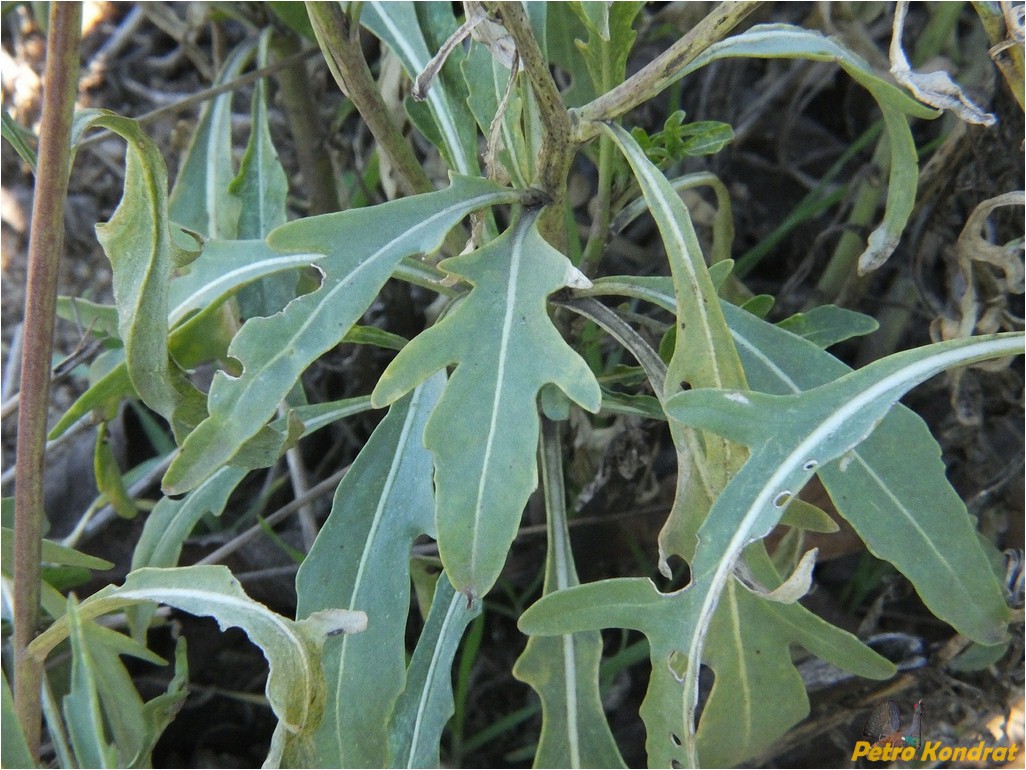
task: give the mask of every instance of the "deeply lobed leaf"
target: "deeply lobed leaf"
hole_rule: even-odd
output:
[[[439,266],[470,281],[474,289],[451,314],[413,340],[385,370],[371,397],[376,406],[390,403],[438,370],[451,364],[458,364],[424,432],[425,445],[434,454],[439,552],[454,587],[472,597],[483,596],[498,578],[525,505],[538,480],[533,460],[538,438],[537,394],[546,383],[553,383],[589,411],[597,411],[602,400],[598,384],[584,360],[563,340],[547,316],[546,296],[577,279],[569,261],[545,242],[536,230],[537,211],[525,212],[507,232],[478,251],[443,261]]]
[[[234,457],[274,413],[303,371],[317,358],[339,342],[361,316],[404,257],[417,253],[430,253],[438,249],[447,232],[467,214],[480,208],[513,200],[516,194],[484,180],[455,177],[449,189],[395,201],[375,207],[313,217],[278,228],[268,236],[269,247],[284,253],[321,255],[318,265],[325,273],[319,289],[296,299],[277,315],[248,320],[233,340],[228,352],[242,365],[242,373],[236,377],[221,371],[214,376],[208,399],[210,415],[188,436],[162,482],[169,495],[189,491]]]

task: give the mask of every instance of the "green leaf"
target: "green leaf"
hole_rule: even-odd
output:
[[[661,172],[647,160],[637,143],[626,130],[617,125],[607,125],[606,130],[623,152],[632,168],[659,229],[667,252],[675,292],[677,323],[683,327],[667,370],[666,395],[679,391],[682,380],[695,387],[744,387],[745,377],[718,300],[716,291],[703,258],[698,238],[685,205]]]
[[[42,540],[42,562],[57,565],[80,567],[95,570],[108,570],[113,568],[114,564],[106,560],[89,555],[47,539]],[[13,528],[3,526],[0,530],[0,548],[2,552],[3,574],[8,575],[13,574]]]
[[[99,491],[120,517],[127,519],[133,519],[139,511],[127,488],[123,475],[108,440],[106,423],[102,423],[98,429],[94,451],[94,477]]]
[[[72,668],[70,689],[63,701],[63,709],[70,739],[76,758],[81,766],[97,768],[118,767],[117,748],[107,740],[97,680],[97,664],[85,636],[84,627],[85,620],[80,615],[77,602],[73,596],[68,600],[68,610],[64,617],[67,621],[72,653]]]
[[[869,334],[879,329],[879,323],[870,316],[833,305],[816,306],[809,311],[797,313],[779,322],[777,326],[810,341],[821,348],[827,348],[842,341],[855,337]]]
[[[667,366],[664,384],[657,395],[662,401],[680,390],[684,381],[695,387],[746,387],[745,376],[722,311],[715,284],[703,258],[700,245],[686,206],[664,176],[647,158],[631,135],[620,126],[609,124],[604,127],[627,158],[662,237],[672,276],[675,301],[672,310],[676,316],[676,335],[673,353]],[[677,455],[678,482],[673,506],[659,537],[659,570],[669,577],[668,557],[673,553],[689,560],[693,552],[695,533],[708,512],[713,500],[746,458],[744,450],[717,436],[700,436],[694,431],[671,420],[670,428]],[[729,266],[725,265],[720,270],[729,271]]]
[[[295,622],[276,614],[248,597],[228,569],[222,566],[192,566],[172,569],[142,569],[130,573],[121,587],[108,586],[87,599],[78,607],[78,617],[84,622],[100,615],[142,602],[162,602],[194,615],[214,617],[222,628],[239,626],[264,653],[270,667],[265,691],[272,709],[279,720],[278,729],[284,737],[276,742],[280,757],[309,758],[310,735],[322,719],[325,691],[321,659],[321,647],[327,636],[364,630],[367,621],[365,613],[339,609],[316,613],[301,621]],[[66,616],[56,622],[30,645],[29,652],[42,662],[52,648],[70,633]],[[84,710],[93,708],[85,681],[76,700],[77,706]],[[99,760],[102,747],[97,746],[93,751]]]
[[[598,93],[592,81],[588,65],[575,41],[584,39],[588,31],[570,3],[543,3],[546,7],[546,29],[547,51],[550,63],[557,66],[570,76],[570,86],[561,94],[567,107],[581,106],[594,99]],[[543,5],[540,3],[530,3],[529,7],[535,5]]]
[[[721,606],[715,612],[702,662],[713,670],[715,677],[713,687],[705,704],[697,734],[698,752],[705,767],[732,767],[767,749],[783,734],[809,714],[810,709],[804,683],[791,658],[790,645],[798,644],[818,657],[864,677],[882,679],[894,675],[895,666],[871,650],[850,634],[833,626],[798,604],[785,604],[769,601],[745,589],[735,580],[729,580],[721,600]],[[762,558],[768,560],[762,548]]]
[[[119,334],[124,343],[129,376],[136,391],[147,405],[170,422],[177,431],[184,431],[202,408],[202,398],[170,358],[168,347],[168,285],[174,270],[192,257],[173,241],[167,210],[166,169],[160,153],[136,122],[98,111],[92,115],[88,125],[104,127],[122,136],[127,142],[125,185],[122,200],[110,220],[96,226],[97,236],[111,263],[114,275],[114,293],[119,315]]]
[[[890,411],[870,437],[835,464],[824,464],[817,472],[841,515],[849,522],[874,554],[894,564],[913,584],[933,613],[967,635],[988,634],[990,618],[1001,611],[995,580],[977,540],[964,503],[947,480],[938,445],[923,420],[900,404]],[[759,319],[727,303],[721,304],[752,388],[768,393],[795,394],[830,382],[850,372],[850,368],[812,342]],[[635,296],[672,311],[674,302],[667,278],[612,277],[596,281],[595,289]],[[870,325],[852,318],[851,326]],[[823,317],[847,316],[829,311]]]
[[[325,677],[328,685],[325,716],[315,737],[318,761],[332,767],[386,767],[390,765],[388,720],[405,683],[407,617],[410,605],[410,551],[416,537],[434,533],[434,502],[431,457],[422,444],[424,425],[444,386],[444,374],[429,379],[408,398],[396,403],[373,433],[336,490],[330,514],[299,571],[296,581],[299,618],[316,611],[340,606],[367,612],[369,628],[362,634],[326,640],[324,651]]]
[[[370,0],[363,5],[360,22],[389,46],[401,62],[406,73],[413,81],[426,68],[434,53],[429,48],[417,16],[416,4],[409,2],[385,2]],[[447,81],[444,88],[437,84],[427,92],[426,102],[444,143],[438,149],[443,150],[452,168],[460,175],[474,175],[478,172],[477,153],[477,138],[472,115],[465,101],[467,96],[465,88],[458,88],[457,77]],[[461,54],[454,52],[453,66]],[[440,14],[439,6],[429,9]],[[445,11],[451,21],[451,12]]]
[[[102,304],[78,297],[58,296],[57,301],[57,316],[61,319],[75,323],[91,332],[95,336],[109,337],[120,341],[118,329],[118,315],[116,306]]]
[[[287,222],[286,199],[288,191],[288,180],[279,160],[270,131],[267,110],[267,80],[262,78],[255,84],[251,107],[251,132],[238,174],[228,187],[228,193],[238,200],[240,211],[237,227],[237,236],[241,239],[263,239],[275,228]],[[240,308],[244,317],[273,314],[295,296],[295,279],[287,280],[285,276],[263,278],[259,283],[244,290],[239,297]],[[261,34],[257,55],[257,66],[266,66],[268,59],[268,47],[272,30],[268,28]]]
[[[697,699],[698,673],[711,623],[740,552],[750,542],[764,536],[779,519],[785,504],[823,464],[839,458],[863,440],[907,389],[944,369],[985,359],[1015,354],[1021,350],[1023,335],[1009,334],[938,344],[892,356],[817,389],[786,397],[731,390],[697,389],[671,397],[666,407],[677,418],[707,430],[715,430],[752,447],[751,457],[719,497],[701,528],[689,586],[674,594],[660,595],[650,581],[625,579],[592,584],[544,598],[521,617],[520,628],[530,633],[564,633],[613,625],[639,629],[650,638],[654,673],[642,712],[650,731],[649,758],[656,767],[674,760],[698,766],[693,717]],[[678,703],[683,707],[683,720],[674,742],[662,731],[653,740],[651,724],[662,724],[660,715]],[[1005,607],[986,624],[986,637],[995,642],[1002,638],[1008,613]],[[672,669],[669,683],[663,674],[668,666]]]
[[[794,396],[772,396],[760,393],[705,389],[678,394],[666,406],[677,419],[721,434],[752,447],[750,459],[720,495],[698,533],[700,544],[692,564],[692,582],[687,593],[691,602],[686,655],[689,662],[683,688],[689,702],[684,726],[691,729],[697,697],[698,669],[708,624],[739,553],[748,542],[765,536],[778,521],[784,504],[803,487],[819,466],[837,459],[864,441],[900,396],[913,386],[946,369],[1021,351],[1022,335],[1010,334],[937,344],[888,357],[829,384]],[[982,642],[996,643],[1004,638],[1008,612],[1003,604],[999,607],[987,607],[974,631]],[[689,749],[689,760],[695,761],[695,753]]]
[[[458,364],[425,430],[425,446],[434,453],[439,552],[453,585],[470,597],[482,597],[498,578],[525,505],[538,480],[533,458],[538,438],[537,393],[547,383],[553,383],[589,411],[596,412],[601,404],[600,387],[584,361],[559,335],[547,314],[546,297],[577,279],[571,263],[543,240],[536,230],[537,212],[525,212],[503,235],[480,250],[443,261],[439,266],[468,280],[474,288],[452,313],[409,343],[386,369],[371,396],[375,405],[388,404],[443,367]]]
[[[719,59],[734,57],[783,58],[799,58],[835,62],[872,95],[880,107],[886,128],[891,159],[887,203],[883,222],[869,236],[866,249],[859,259],[859,272],[864,273],[879,268],[895,249],[913,208],[917,186],[918,168],[916,147],[905,115],[931,119],[941,114],[918,103],[888,81],[875,74],[867,63],[834,40],[819,33],[785,24],[765,24],[756,26],[743,33],[713,44],[678,73],[683,76]]]
[[[31,131],[19,125],[10,115],[6,107],[2,111],[2,127],[0,127],[0,135],[7,140],[26,164],[35,171],[37,160],[36,151],[30,146],[29,141],[38,141]]]
[[[891,411],[869,438],[834,464],[823,464],[818,474],[840,514],[850,523],[874,555],[891,563],[909,579],[930,611],[965,634],[982,642],[993,637],[993,618],[1001,615],[1004,605],[999,585],[976,538],[975,530],[964,503],[947,480],[939,446],[920,417],[901,405]],[[850,368],[810,342],[725,305],[725,309],[753,388],[769,393],[793,394],[823,385],[849,373]]]
[[[324,255],[281,255],[269,248],[264,241],[206,241],[200,255],[188,265],[183,274],[172,279],[168,294],[168,327],[173,328],[169,341],[169,349],[176,360],[198,362],[209,361],[221,351],[207,328],[200,323],[189,324],[186,320],[195,314],[202,316],[216,312],[218,306],[235,292],[257,280],[283,272],[310,266]],[[60,436],[76,422],[92,410],[104,410],[136,394],[124,362],[113,366],[92,384],[61,417],[48,436],[52,440]]]
[[[643,6],[644,2],[622,2],[614,3],[592,2],[569,3],[571,9],[579,16],[589,33],[587,43],[575,42],[583,57],[596,92],[603,93],[624,81],[626,70],[627,60],[637,35],[633,28],[633,22]]]
[[[170,216],[176,223],[205,237],[221,239],[232,238],[239,236],[240,198],[228,193],[235,175],[232,158],[231,115],[232,90],[206,102],[184,157],[169,199]],[[253,53],[253,41],[247,41],[238,47],[229,55],[213,85],[221,85],[237,78]],[[259,124],[253,123],[253,133],[259,131]]]
[[[406,674],[406,686],[396,704],[390,724],[390,747],[393,767],[440,768],[439,745],[443,728],[454,712],[452,681],[452,665],[459,643],[468,624],[481,613],[481,601],[468,601],[467,597],[455,591],[444,573],[438,577],[432,605]]]
[[[144,730],[140,756],[146,758],[146,764],[141,766],[152,766],[152,753],[162,734],[179,713],[188,695],[188,662],[186,637],[179,637],[176,641],[174,663],[175,673],[168,685],[167,691],[143,704],[142,715]]]
[[[603,642],[598,632],[592,631],[554,637],[532,636],[513,668],[514,677],[529,684],[538,694],[542,703],[542,728],[534,762],[534,767],[625,767],[604,715],[598,677]],[[548,547],[543,595],[578,585],[566,518],[566,503],[558,428],[549,421],[543,429],[540,457],[543,474],[547,516]]]
[[[268,8],[291,29],[304,37],[311,42],[317,42],[304,3],[273,0],[267,3]]]
[[[489,53],[487,48],[475,41],[462,65],[463,76],[469,91],[467,103],[484,137],[490,137],[491,127],[507,88],[510,70]],[[497,160],[506,171],[515,187],[525,189],[533,178],[534,159],[521,124],[524,106],[518,92],[515,88],[511,93],[499,126],[501,145],[497,153]]]
[[[2,717],[0,721],[0,762],[5,768],[32,768],[36,767],[20,724],[15,707],[13,696],[7,680],[6,672],[0,672],[2,676],[2,690],[0,694],[2,698]]]
[[[296,299],[274,317],[249,319],[233,340],[228,353],[242,365],[242,373],[235,378],[222,371],[216,372],[209,393],[210,415],[186,439],[164,478],[163,487],[169,495],[191,490],[237,454],[244,443],[258,432],[262,424],[272,416],[307,366],[338,343],[362,315],[403,257],[416,253],[430,253],[438,249],[446,233],[467,214],[482,207],[514,200],[515,193],[486,181],[457,177],[448,189],[394,201],[369,209],[360,209],[308,218],[276,229],[267,239],[271,248],[284,253],[321,255],[318,265],[325,274],[319,289]]]

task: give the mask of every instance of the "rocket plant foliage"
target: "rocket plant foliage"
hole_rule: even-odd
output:
[[[640,3],[533,3],[467,7],[475,27],[439,69],[431,58],[460,24],[449,4],[375,3],[311,7],[309,19],[282,8],[283,19],[319,45],[337,78],[354,78],[339,52],[345,29],[374,34],[411,80],[438,69],[423,101],[406,101],[409,120],[449,166],[449,181],[426,189],[385,202],[286,222],[286,180],[267,126],[268,88],[262,80],[252,94],[252,131],[239,169],[231,161],[230,92],[207,103],[171,191],[164,160],[137,122],[96,110],[79,115],[73,140],[100,126],[126,141],[124,198],[98,235],[114,269],[115,308],[65,300],[61,307],[114,342],[94,368],[90,387],[51,432],[54,439],[89,412],[110,416],[124,399],[138,399],[166,421],[177,441],[161,483],[165,495],[147,515],[126,582],[77,601],[43,585],[43,606],[52,623],[29,648],[41,661],[67,637],[73,661],[69,689],[46,717],[66,766],[142,766],[187,693],[183,653],[168,693],[143,705],[118,656],[156,657],[143,646],[156,601],[244,629],[270,661],[267,698],[279,721],[266,766],[438,766],[443,729],[454,709],[451,670],[461,639],[500,575],[528,499],[540,485],[549,521],[543,595],[518,621],[528,643],[512,673],[538,691],[543,715],[536,766],[622,766],[602,708],[599,679],[602,628],[636,628],[648,638],[652,670],[642,710],[650,766],[730,766],[765,750],[809,712],[808,697],[790,653],[794,644],[859,676],[885,680],[895,665],[798,603],[810,586],[813,556],[771,557],[762,540],[777,523],[825,527],[823,514],[797,516],[797,494],[815,475],[870,550],[906,575],[932,613],[981,645],[1004,641],[1009,609],[965,506],[945,479],[939,448],[921,419],[896,402],[910,388],[947,369],[1021,353],[1020,333],[970,337],[904,351],[853,371],[823,348],[875,327],[866,317],[829,307],[777,326],[726,300],[731,262],[709,263],[680,195],[658,165],[674,152],[715,153],[731,138],[729,126],[674,117],[653,137],[620,124],[622,114],[708,63],[732,57],[804,58],[835,63],[871,94],[882,115],[889,162],[886,209],[859,263],[876,268],[894,251],[915,203],[918,166],[909,120],[938,116],[832,38],[790,25],[766,24],[731,33],[755,5],[716,8],[683,46],[628,80],[625,75]],[[569,542],[562,442],[571,410],[602,418],[643,405],[647,416],[668,422],[678,465],[676,497],[658,541],[660,570],[679,558],[691,567],[686,586],[664,594],[645,576],[580,584]],[[249,471],[270,466],[312,431],[373,408],[384,417],[336,488],[330,514],[298,571],[298,618],[284,618],[248,597],[224,566],[178,566],[183,543],[203,516],[218,516]],[[633,178],[638,206],[650,210],[666,252],[664,277],[593,276],[602,241],[583,258],[566,247],[566,173],[575,153],[586,153]],[[302,373],[343,340],[399,350],[371,393],[346,401],[306,404]],[[390,278],[417,284],[447,299],[439,319],[409,342],[359,323]],[[633,401],[601,384],[568,324],[555,322],[555,302],[586,314],[641,364]],[[425,536],[436,539],[442,567],[418,643],[406,650],[413,544]],[[675,319],[661,357],[598,297],[633,298],[663,309]],[[267,63],[271,30],[230,54],[218,81]],[[97,625],[100,614],[128,609],[131,637]],[[47,561],[103,567],[82,555],[49,543]],[[189,379],[189,369],[209,361],[219,366],[206,393]],[[548,62],[570,73],[571,85],[554,104]],[[11,712],[5,680],[5,766],[25,747],[6,730]],[[697,719],[699,664],[712,670],[714,682]],[[101,492],[123,499],[119,474],[100,472]],[[380,107],[349,93],[364,116]],[[226,327],[225,305],[248,320]],[[410,170],[390,157],[399,177]]]

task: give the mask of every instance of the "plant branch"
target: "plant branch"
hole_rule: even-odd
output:
[[[292,36],[277,41],[276,49],[283,55],[282,61],[292,61],[291,65],[281,69],[277,76],[280,86],[279,92],[294,140],[297,157],[310,199],[310,213],[314,215],[339,211],[341,203],[332,164],[326,160],[324,153],[324,138],[310,91],[307,86],[308,71],[305,58],[296,58],[298,44]]]
[[[600,129],[593,123],[618,118],[653,97],[679,78],[680,71],[713,43],[719,40],[762,4],[759,0],[732,0],[720,4],[667,50],[648,65],[618,86],[585,105],[572,111],[576,121],[574,140],[582,143],[598,135]]]
[[[200,91],[187,97],[134,118],[140,126],[148,125],[168,115],[172,115],[208,101],[222,94],[237,90],[247,85],[304,61],[320,51],[316,47],[310,47],[262,68],[251,71],[232,80]],[[105,129],[96,132],[78,142],[78,149],[100,142],[112,135],[111,131]]]
[[[566,234],[563,221],[568,173],[576,150],[571,138],[572,123],[531,27],[523,6],[520,2],[498,2],[497,6],[507,31],[513,39],[534,93],[543,127],[543,139],[536,161],[536,178],[551,201],[539,224],[540,233],[559,250],[566,251]]]
[[[15,696],[17,713],[31,753],[38,759],[41,709],[41,669],[26,651],[35,634],[39,611],[44,465],[58,271],[63,242],[63,221],[71,159],[70,135],[78,82],[82,11],[81,3],[55,3],[50,6],[49,29],[37,172],[30,233],[17,443],[14,554],[14,632]]]
[[[434,187],[399,128],[395,125],[374,81],[361,48],[359,27],[336,3],[308,2],[306,6],[317,38],[333,76],[341,89],[351,99],[384,153],[397,171],[405,193],[414,194],[432,191]]]

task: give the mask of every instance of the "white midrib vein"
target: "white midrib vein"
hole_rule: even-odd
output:
[[[507,279],[504,315],[500,335],[496,376],[496,385],[491,411],[489,427],[484,449],[481,473],[470,535],[471,550],[470,571],[472,576],[476,574],[478,550],[477,546],[479,523],[483,516],[483,500],[487,485],[492,452],[495,445],[498,418],[505,380],[506,363],[514,313],[514,302],[517,291],[525,237],[535,217],[522,216],[513,235],[508,281]]]
[[[563,634],[561,638],[563,656],[565,697],[567,717],[567,735],[570,758],[570,767],[575,768],[581,767],[577,696],[576,687],[576,650],[574,644],[574,634]],[[552,527],[553,547],[555,558],[556,586],[561,591],[570,588],[570,566],[567,558],[570,548],[568,543],[564,509],[563,514]]]
[[[439,122],[459,173],[469,176],[473,173],[465,158],[458,132],[452,120],[448,105],[442,101],[441,89],[437,87],[428,91],[427,100],[433,107],[433,112]],[[377,0],[373,0],[370,4],[375,10],[394,39],[395,43],[414,71],[408,73],[412,80],[426,67],[428,62],[421,59],[409,45],[405,37],[382,7],[382,3]]]
[[[689,758],[696,764],[694,712],[697,702],[698,671],[705,639],[714,612],[727,579],[732,572],[737,557],[747,543],[755,520],[780,492],[787,478],[816,454],[815,450],[854,415],[879,398],[887,398],[890,391],[905,384],[920,382],[935,373],[960,363],[968,363],[971,358],[999,352],[1010,346],[1007,339],[984,341],[940,353],[910,364],[882,378],[829,414],[800,441],[780,463],[761,488],[723,552],[708,583],[691,637],[684,687],[687,708],[685,713]],[[816,457],[820,464],[829,460]],[[806,474],[810,477],[814,472],[810,470]]]
[[[169,313],[169,325],[174,326],[190,311],[200,309],[206,302],[207,298],[216,299],[223,292],[235,287],[240,279],[251,277],[258,278],[295,267],[302,267],[323,259],[326,255],[314,253],[306,253],[270,258],[238,267],[222,274],[185,298]]]
[[[660,188],[660,183],[668,188],[669,184],[664,177],[655,178],[653,167],[642,158],[637,157],[634,145],[627,143],[621,132],[629,137],[625,130],[617,126],[608,126],[609,131],[621,148],[642,184],[643,192],[648,200],[650,209],[657,220],[663,222],[676,246],[684,252],[684,259],[680,260],[684,265],[696,305],[701,307],[702,291],[699,281],[685,237]],[[698,312],[698,316],[716,387],[734,386],[736,383],[725,384],[716,355],[717,350],[706,312]]]
[[[427,714],[428,701],[434,688],[435,671],[437,667],[440,654],[441,644],[447,637],[447,628],[451,622],[459,602],[465,601],[465,597],[457,591],[450,600],[440,630],[438,638],[440,643],[434,649],[428,669],[425,682],[415,714],[413,735],[411,736],[410,751],[407,758],[407,768],[415,767],[414,759],[417,753],[417,747],[423,719]],[[438,577],[441,581],[447,579],[444,573]]]
[[[120,590],[116,593],[117,598],[146,601],[157,601],[174,606],[179,606],[169,599],[188,599],[199,602],[201,606],[218,605],[231,607],[268,623],[298,651],[303,671],[303,685],[305,693],[302,699],[302,712],[300,724],[296,725],[285,723],[290,732],[298,732],[306,722],[309,708],[309,688],[313,678],[313,668],[307,654],[307,650],[302,640],[292,627],[290,622],[250,599],[244,599],[213,591],[162,587],[154,589]],[[218,621],[219,625],[223,625],[221,619],[205,608],[201,613],[214,616]],[[284,721],[287,716],[283,714],[279,717]],[[248,636],[250,629],[243,627]]]
[[[346,609],[357,608],[358,597],[363,587],[363,576],[372,553],[376,554],[376,537],[382,521],[385,507],[389,499],[401,466],[405,458],[408,447],[408,439],[417,417],[417,408],[423,392],[423,388],[417,388],[414,392],[403,423],[398,443],[398,450],[394,455],[381,491],[360,558],[352,592]],[[343,695],[342,690],[348,645],[351,635],[345,634],[339,656],[339,672],[336,687],[336,734],[340,755],[344,754],[343,710],[340,706]]]
[[[448,217],[455,211],[473,211],[498,197],[494,192],[448,206],[392,239],[359,264],[344,278],[338,278],[334,286],[316,301],[317,305],[291,337],[291,341],[300,338],[311,326],[320,321],[318,309],[323,309],[335,294],[351,286],[358,274],[376,264],[377,260],[400,242],[429,227],[440,218]],[[222,371],[216,374],[212,390],[220,383],[243,383],[234,389],[233,398],[228,402],[232,407],[246,399],[251,387],[257,383],[259,371],[270,369],[279,360],[289,354],[292,345],[282,345],[274,355],[264,361],[258,372],[248,373],[243,360],[243,374],[239,377],[231,377]],[[198,433],[203,426],[215,418],[212,413],[193,433]],[[229,355],[233,355],[232,347],[243,333],[245,326],[229,348]],[[221,419],[216,429],[223,430],[227,421]],[[296,302],[306,297],[317,296],[315,292],[292,301]],[[249,424],[253,421],[240,421],[240,425]],[[249,323],[265,320],[258,318]],[[259,329],[259,325],[251,328]],[[205,430],[215,429],[210,427]]]

